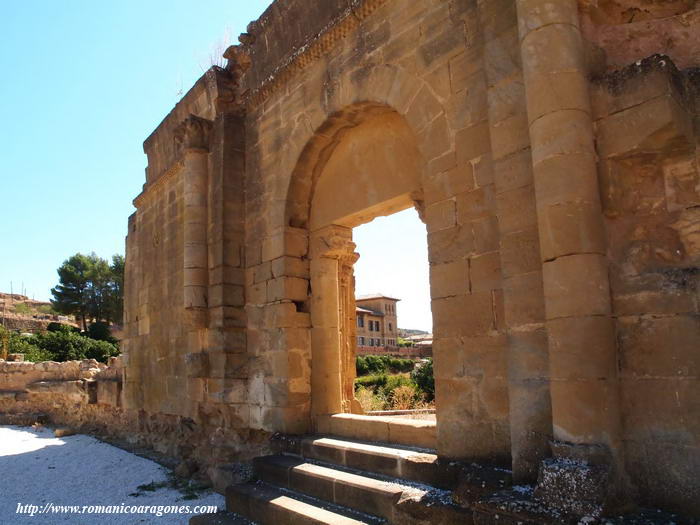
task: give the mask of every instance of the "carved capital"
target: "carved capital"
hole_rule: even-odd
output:
[[[180,148],[185,150],[192,149],[208,151],[209,147],[211,131],[213,126],[211,121],[191,114],[179,124],[174,133],[176,143]]]
[[[337,259],[344,265],[352,265],[360,257],[355,252],[356,245],[352,241],[352,229],[340,226],[332,225],[315,232],[311,234],[310,245],[310,253],[312,257],[321,257]]]

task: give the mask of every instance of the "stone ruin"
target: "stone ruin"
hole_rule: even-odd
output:
[[[319,522],[346,522],[302,499],[278,498],[280,486],[398,523],[557,523],[654,507],[691,516],[700,516],[700,170],[700,5],[694,0],[276,0],[226,52],[228,67],[207,70],[146,140],[146,182],[128,221],[124,355],[67,405],[40,401],[65,394],[30,386],[3,395],[1,412],[19,414],[40,410],[58,421],[101,428],[186,463],[193,473],[228,489],[229,508],[262,522],[297,521],[315,511]],[[429,250],[436,386],[436,422],[366,416],[353,398],[355,324],[352,227],[413,206],[426,225]],[[361,475],[365,470],[452,490],[448,499],[421,505]],[[251,461],[262,483],[244,483],[243,474]],[[432,450],[413,453],[401,446],[419,446]],[[327,465],[360,469],[350,475]]]

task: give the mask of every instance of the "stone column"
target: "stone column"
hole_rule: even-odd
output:
[[[211,121],[190,114],[181,124],[175,132],[176,139],[182,149],[184,209],[183,227],[184,243],[184,287],[183,294],[187,320],[195,328],[205,328],[207,323],[208,289],[207,205],[209,137],[212,126]]]
[[[610,288],[606,255],[606,243],[597,176],[597,163],[590,104],[588,74],[576,0],[517,0],[517,7],[531,146],[544,285],[546,324],[548,332],[553,429],[556,455],[567,456],[593,463],[605,463],[613,466],[617,475],[622,472],[622,453],[615,336],[611,310]]]
[[[483,1],[478,3],[479,21],[483,37],[484,70],[487,86],[489,124],[493,162],[493,174],[500,238],[500,263],[503,282],[504,310],[508,341],[508,389],[511,456],[513,479],[516,483],[532,483],[536,481],[541,461],[551,455],[550,446],[552,430],[548,352],[539,240],[536,213],[534,184],[524,84],[519,49],[517,6],[512,2]],[[508,58],[504,60],[504,49],[508,49]]]
[[[352,230],[341,226],[331,225],[312,233],[310,239],[311,319],[312,370],[311,374],[312,410],[313,415],[328,415],[351,411],[354,394],[352,387],[354,375],[348,368],[354,354],[354,340],[349,339],[354,335],[349,309],[354,307],[354,281],[352,277],[352,266],[359,256],[354,252],[355,246],[352,242]]]

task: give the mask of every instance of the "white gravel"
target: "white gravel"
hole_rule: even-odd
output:
[[[167,481],[169,471],[155,462],[135,455],[85,435],[78,435],[55,438],[51,429],[8,426],[0,426],[0,524],[96,524],[150,524],[173,523],[186,524],[192,514],[165,514],[159,517],[152,513],[139,514],[129,513],[122,514],[108,513],[93,514],[55,513],[50,506],[99,506],[190,506],[211,505],[224,509],[224,497],[209,491],[199,493],[199,499],[183,501],[183,494],[172,488],[160,488],[152,492],[138,491],[137,486]],[[18,504],[46,507],[50,513],[43,514],[38,512],[33,516],[17,513]],[[138,492],[139,496],[129,495]]]

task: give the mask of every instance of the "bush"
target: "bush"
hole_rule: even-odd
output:
[[[387,399],[377,394],[371,389],[361,386],[355,391],[355,396],[365,412],[384,410],[387,405]]]
[[[414,369],[415,363],[413,360],[409,359],[398,358],[392,357],[388,357],[388,366],[391,371],[397,373],[403,373],[410,372]]]
[[[42,305],[37,308],[38,312],[42,314],[49,315],[57,315],[57,313],[53,308],[51,305]]]
[[[57,322],[50,322],[47,326],[47,332],[73,332],[78,333],[81,331],[77,327]]]
[[[24,315],[28,315],[32,314],[32,309],[25,303],[18,303],[14,305],[14,309],[17,314]]]
[[[52,355],[47,351],[40,348],[36,346],[32,345],[25,341],[25,345],[16,353],[20,353],[24,354],[24,360],[31,362],[37,362],[52,361]]]
[[[411,378],[417,385],[421,391],[425,392],[427,401],[431,401],[434,399],[435,391],[435,386],[433,370],[433,362],[431,357],[429,359],[417,367],[411,374]]]
[[[111,331],[109,324],[102,322],[96,322],[89,325],[87,332],[87,336],[94,340],[101,341],[106,341],[113,344],[117,344],[118,341],[112,336]]]
[[[389,377],[385,374],[374,374],[358,377],[355,381],[355,389],[362,387],[375,389],[386,386]]]
[[[390,400],[392,410],[410,410],[415,408],[422,402],[422,397],[412,385],[404,385],[393,389]]]
[[[15,332],[11,332],[0,327],[0,354],[2,354],[2,349],[4,334],[7,334],[8,344],[8,353],[17,353],[24,354],[24,359],[27,361],[36,362],[50,360],[51,358],[50,354],[31,343],[32,337],[27,337]]]
[[[414,361],[410,359],[405,359],[388,356],[366,355],[366,356],[356,356],[356,371],[358,376],[362,376],[372,374],[379,374],[388,372],[397,373],[403,373],[412,371],[414,367]]]
[[[101,362],[106,362],[110,357],[119,355],[119,350],[117,346],[106,341],[99,341],[81,335],[73,331],[71,326],[61,330],[37,334],[28,339],[28,343],[43,352],[48,358],[43,360],[63,361],[89,359],[95,359]]]

